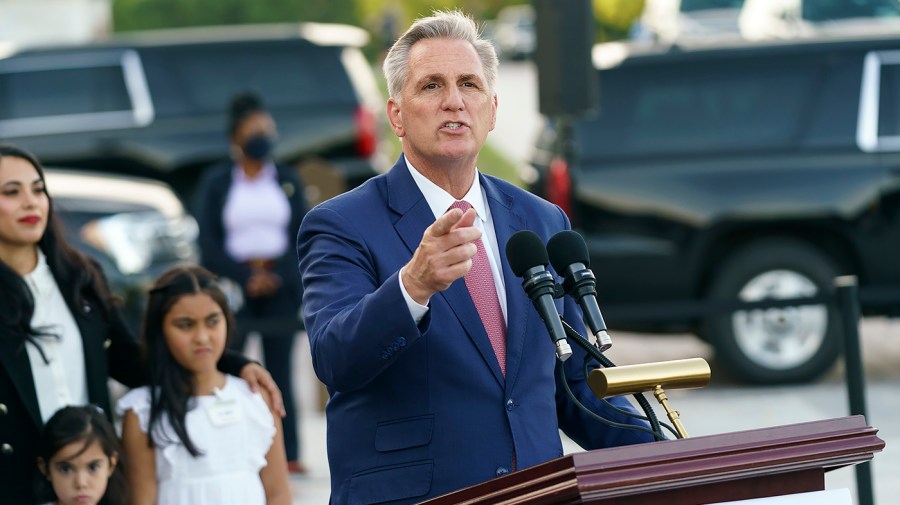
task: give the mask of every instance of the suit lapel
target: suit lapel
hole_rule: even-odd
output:
[[[521,278],[515,276],[511,270],[506,257],[505,247],[512,234],[525,228],[526,224],[524,218],[515,210],[513,197],[503,191],[489,178],[481,175],[480,182],[485,192],[490,209],[500,255],[506,295],[507,325],[507,349],[506,378],[507,390],[511,389],[514,384],[524,350],[527,317],[521,317],[529,311],[528,300],[521,287]]]
[[[418,246],[427,227],[435,221],[431,210],[405,165],[405,159],[401,156],[399,160],[387,175],[388,206],[400,216],[393,225],[412,255]],[[442,296],[456,316],[464,330],[478,350],[484,361],[488,365],[498,384],[502,388],[504,383],[504,379],[491,344],[463,279],[457,279],[448,289],[435,296]]]

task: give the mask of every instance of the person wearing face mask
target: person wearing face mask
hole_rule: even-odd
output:
[[[241,92],[230,100],[228,130],[231,160],[221,165],[211,167],[199,183],[195,213],[199,226],[199,242],[203,266],[240,286],[242,300],[235,304],[238,327],[233,347],[242,349],[247,332],[257,330],[247,321],[267,322],[260,332],[265,364],[283,393],[286,415],[283,420],[285,449],[291,473],[304,473],[305,469],[299,457],[298,419],[292,385],[295,328],[276,321],[299,318],[302,289],[297,273],[297,263],[292,247],[301,221],[307,209],[302,183],[292,167],[277,166],[272,159],[277,132],[275,123],[259,96],[251,92]]]

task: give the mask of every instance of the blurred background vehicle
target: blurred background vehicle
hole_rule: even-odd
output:
[[[47,167],[46,172],[47,189],[54,197],[55,211],[63,223],[67,237],[75,247],[91,256],[100,263],[114,293],[121,298],[126,319],[137,336],[147,291],[158,275],[168,268],[180,263],[198,261],[197,222],[186,211],[175,193],[164,183],[148,179],[99,173],[88,171]]]
[[[500,9],[491,29],[491,34],[499,53],[500,57],[515,60],[529,59],[535,51],[536,45],[535,13],[533,7],[529,4],[507,6]]]
[[[864,33],[871,34],[878,32],[887,35],[900,33],[900,1],[896,0],[746,0],[740,16],[740,30],[743,36],[750,40],[773,38],[790,38],[816,36],[838,36]]]
[[[632,38],[663,43],[691,41],[718,40],[724,38],[741,39],[739,21],[745,0],[646,0],[644,11],[641,17],[632,28]]]
[[[248,88],[265,97],[280,130],[274,158],[277,163],[296,165],[306,184],[308,200],[314,204],[357,185],[388,165],[380,141],[383,102],[371,66],[360,50],[369,37],[361,28],[344,25],[303,23],[212,27],[134,32],[101,41],[24,49],[0,60],[0,137],[33,152],[47,164],[81,168],[153,178],[169,183],[185,202],[190,202],[199,173],[228,153],[225,111],[230,96]]]
[[[878,32],[887,35],[900,32],[900,2],[896,0],[646,0],[643,13],[631,29],[631,38],[635,40],[684,44],[691,43],[714,44],[724,40],[744,39],[748,40],[783,39],[817,36],[845,36],[854,34]]]
[[[547,121],[531,161],[538,174],[532,190],[562,207],[588,242],[601,307],[610,312],[607,320],[619,329],[656,332],[693,332],[713,344],[722,371],[747,382],[778,383],[814,380],[831,367],[840,350],[840,328],[834,306],[825,304],[716,313],[691,312],[699,306],[738,300],[802,298],[831,292],[836,275],[858,275],[865,314],[897,315],[900,305],[871,295],[900,285],[900,145],[900,38],[886,38],[832,39],[725,45],[714,48],[601,46],[595,51],[600,91],[598,114],[568,121]]]

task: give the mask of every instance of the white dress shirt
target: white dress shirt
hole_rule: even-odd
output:
[[[475,210],[477,215],[474,225],[482,231],[482,242],[488,257],[500,305],[505,320],[508,324],[504,279],[500,267],[501,263],[497,241],[489,206],[480,183],[479,175],[476,170],[474,182],[462,200],[468,201]],[[406,164],[417,186],[424,196],[436,219],[445,214],[453,203],[457,201],[454,197],[421,174],[407,159]],[[401,290],[411,314],[417,323],[424,317],[428,310],[427,306],[418,304],[407,292],[401,278],[400,283]]]
[[[89,402],[86,378],[85,363],[82,336],[71,312],[53,276],[42,251],[38,250],[38,261],[35,270],[28,274],[24,278],[33,296],[35,307],[31,322],[31,327],[41,333],[50,335],[36,338],[47,361],[46,363],[34,343],[26,343],[27,353],[30,363],[42,421],[46,422],[59,408],[71,405],[85,405]]]

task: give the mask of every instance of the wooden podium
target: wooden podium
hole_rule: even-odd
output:
[[[672,440],[571,454],[542,464],[423,502],[429,505],[472,504],[573,504],[636,505],[643,504],[694,505],[824,490],[824,473],[829,470],[870,460],[886,444],[876,436],[877,429],[868,426],[861,415],[715,435]]]

